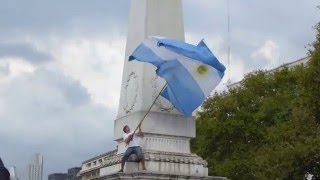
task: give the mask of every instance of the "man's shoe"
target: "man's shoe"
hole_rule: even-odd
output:
[[[123,173],[123,169],[121,169],[117,172],[119,173]]]

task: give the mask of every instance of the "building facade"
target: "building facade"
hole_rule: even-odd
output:
[[[43,156],[40,154],[35,154],[32,158],[30,162],[27,166],[27,175],[26,180],[42,180],[43,172]]]
[[[66,173],[55,173],[51,174],[48,176],[48,180],[79,180],[81,179],[77,176],[81,169],[80,167],[75,167],[68,169],[68,172]]]
[[[68,169],[67,178],[65,179],[70,180],[79,180],[79,176],[78,178],[77,175],[80,171],[82,169],[79,167],[76,167]]]
[[[48,176],[48,180],[66,180],[67,178],[67,174],[65,173],[53,173],[55,174],[51,174]]]

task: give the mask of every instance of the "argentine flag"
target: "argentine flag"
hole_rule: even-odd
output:
[[[166,80],[167,86],[164,90],[161,95],[172,103],[172,104],[178,111],[187,116],[191,116],[193,111],[203,103],[205,99],[219,83],[224,76],[225,66],[219,62],[217,58],[213,54],[206,45],[203,40],[196,46],[181,41],[165,38],[153,37],[148,39],[137,47],[129,58],[129,61],[136,59],[138,61],[150,63],[157,67],[156,74]]]

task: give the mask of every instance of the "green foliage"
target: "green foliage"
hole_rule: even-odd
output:
[[[304,179],[306,174],[312,174],[314,179],[320,179],[320,32],[320,25],[315,28],[319,31],[316,40],[313,44],[313,49],[309,52],[310,60],[306,66],[299,65],[293,69],[289,69],[285,68],[272,73],[268,73],[264,71],[259,71],[246,75],[240,86],[225,92],[217,93],[206,101],[201,108],[204,110],[198,113],[197,124],[197,138],[193,140],[191,145],[193,151],[207,160],[209,164],[209,174],[214,175],[225,176],[232,179]]]

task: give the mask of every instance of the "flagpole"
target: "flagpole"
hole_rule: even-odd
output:
[[[157,96],[154,100],[152,104],[149,108],[145,115],[144,116],[141,120],[138,125],[135,129],[132,135],[134,135],[138,129],[139,127],[145,119],[145,118],[148,114],[152,108],[156,101],[159,97],[165,88],[167,84],[167,81],[166,83],[161,90]],[[126,143],[126,147],[128,144],[129,143]]]
[[[167,84],[168,83],[166,83],[161,90],[157,96],[154,100],[152,104],[149,108],[148,110],[142,119],[139,123],[137,127],[135,129],[133,133],[134,135],[135,133],[139,127],[145,119],[145,118],[151,110],[156,101],[159,97],[165,88]]]

